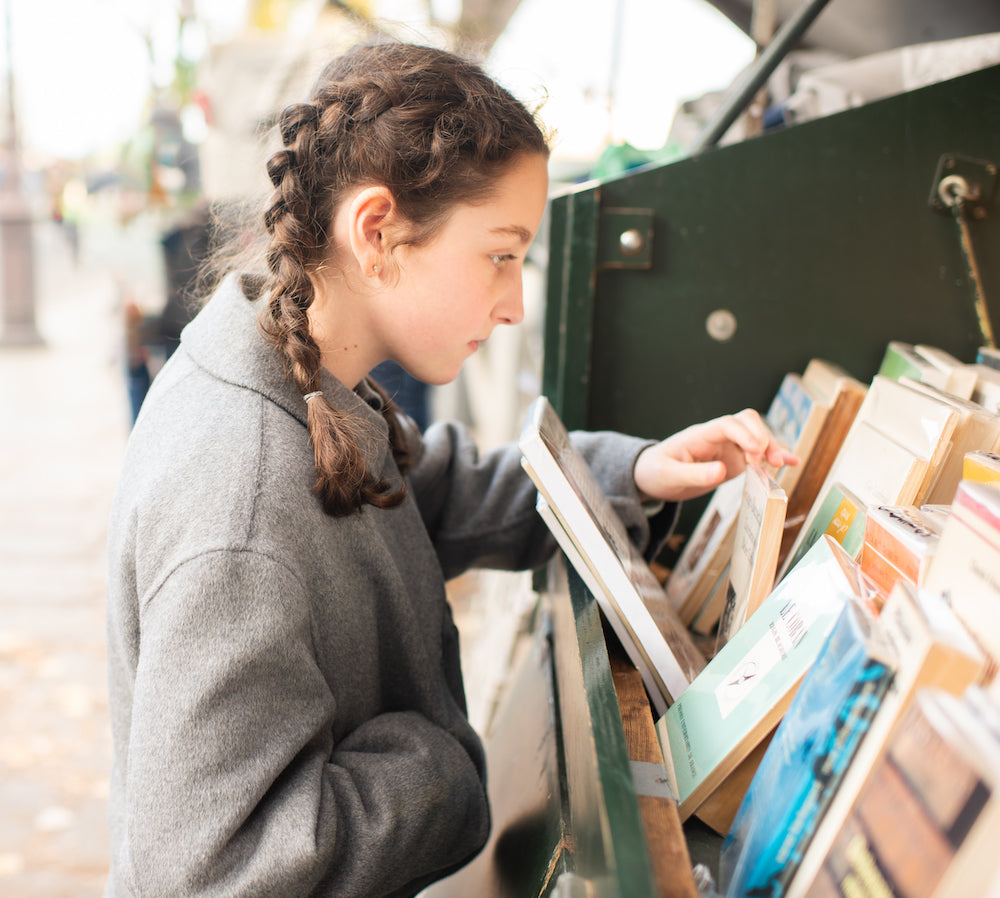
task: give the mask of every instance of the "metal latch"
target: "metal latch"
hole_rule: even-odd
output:
[[[970,222],[981,221],[989,215],[997,177],[997,166],[992,162],[965,157],[955,154],[945,154],[940,158],[931,188],[930,207],[952,214],[958,229],[960,246],[968,269],[969,279],[973,289],[973,302],[984,344],[991,347],[996,346],[990,313],[981,281],[978,262],[974,247]]]
[[[599,211],[597,269],[649,269],[652,265],[653,221],[653,210],[637,208],[606,208]]]

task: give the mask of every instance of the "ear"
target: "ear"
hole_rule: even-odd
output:
[[[392,193],[384,186],[378,185],[365,188],[358,193],[351,202],[348,211],[348,243],[362,274],[367,277],[379,274],[373,270],[378,266],[384,271],[386,250],[388,245],[386,232],[394,226],[396,218],[396,206]]]

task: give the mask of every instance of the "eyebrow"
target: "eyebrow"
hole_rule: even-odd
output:
[[[522,243],[526,244],[531,242],[531,234],[529,230],[519,225],[510,225],[490,229],[490,233],[505,236],[509,235],[514,237]]]

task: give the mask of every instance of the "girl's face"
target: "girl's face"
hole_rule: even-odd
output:
[[[372,297],[369,321],[381,357],[393,359],[418,379],[430,384],[446,384],[457,376],[465,360],[485,342],[498,324],[517,324],[523,318],[522,269],[525,254],[540,225],[548,192],[547,159],[541,154],[524,155],[498,182],[495,195],[480,205],[458,205],[443,226],[427,244],[397,247],[391,259],[399,274]]]

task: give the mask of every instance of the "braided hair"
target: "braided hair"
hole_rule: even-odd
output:
[[[405,242],[416,245],[431,238],[455,204],[480,202],[489,197],[498,177],[524,153],[549,153],[546,139],[531,113],[476,65],[450,53],[433,48],[397,43],[356,47],[327,65],[313,88],[309,101],[288,106],[278,119],[282,146],[270,159],[266,169],[275,190],[263,216],[269,240],[266,252],[267,273],[262,288],[268,299],[261,322],[264,333],[282,355],[286,369],[303,395],[319,390],[321,352],[309,329],[307,311],[315,298],[311,276],[335,255],[330,232],[339,201],[352,188],[368,184],[384,185],[392,193],[402,217],[411,228]],[[308,426],[316,464],[315,492],[328,515],[347,515],[368,504],[388,508],[402,501],[403,491],[368,471],[361,448],[360,424],[321,396],[308,401]],[[398,412],[381,389],[394,454],[402,470],[407,466],[406,440]]]

